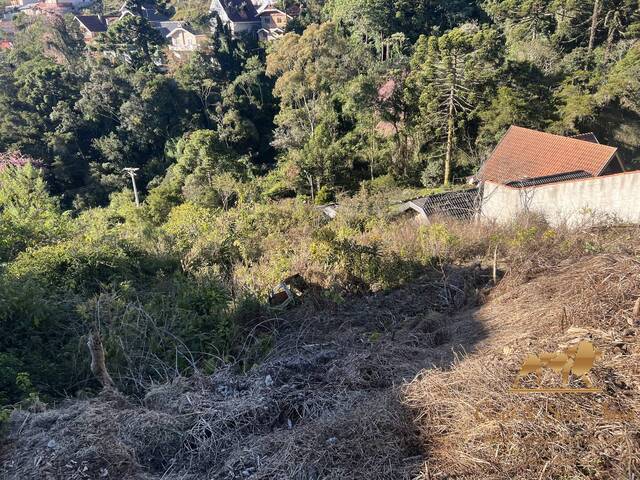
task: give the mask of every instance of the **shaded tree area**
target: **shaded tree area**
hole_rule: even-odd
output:
[[[210,176],[197,175],[204,183],[175,181],[182,145],[193,131],[209,131],[219,148],[202,150],[216,156],[221,148],[251,174],[237,176],[237,169],[218,173],[242,182],[270,171],[265,191],[269,196],[300,194],[330,198],[335,191],[354,191],[362,180],[389,175],[402,184],[431,186],[454,183],[474,172],[511,123],[563,134],[594,130],[603,140],[620,146],[629,166],[637,162],[639,147],[637,91],[639,16],[637,0],[547,1],[486,0],[481,2],[424,0],[305,0],[301,16],[292,20],[283,39],[261,46],[249,37],[233,38],[218,18],[200,14],[196,21],[212,31],[207,46],[180,62],[170,61],[163,39],[142,16],[128,15],[113,24],[89,49],[84,45],[76,23],[70,19],[20,18],[14,49],[0,55],[0,150],[18,150],[42,161],[53,193],[61,195],[63,207],[80,209],[105,203],[109,195],[128,185],[122,168],[137,167],[142,194],[161,188],[150,196],[163,211],[196,191],[211,188]],[[216,161],[206,156],[198,159],[202,166]],[[135,12],[139,5],[133,0],[129,9]]]
[[[577,2],[566,1],[406,2],[390,0],[329,0],[325,4],[321,23],[290,34],[272,48],[267,57],[267,72],[276,79],[274,93],[281,101],[273,144],[280,150],[280,179],[286,179],[295,191],[313,196],[321,189],[351,190],[360,180],[390,175],[403,184],[433,186],[458,182],[465,176],[473,174],[511,124],[563,134],[593,131],[604,141],[620,146],[629,168],[639,165],[638,113],[631,94],[637,86],[639,13],[637,1]],[[620,116],[613,122],[610,114],[614,111]]]
[[[233,38],[220,24],[204,49],[168,72],[159,64],[166,63],[163,37],[142,17],[128,15],[114,24],[88,49],[84,44],[76,22],[71,19],[28,18],[20,20],[14,49],[0,56],[0,151],[18,150],[42,161],[53,193],[61,195],[63,206],[79,209],[104,203],[109,195],[127,186],[127,178],[121,173],[124,167],[140,167],[140,182],[143,189],[156,177],[162,178],[174,159],[175,144],[184,133],[202,128],[215,130],[226,146],[240,158],[247,156],[258,165],[273,162],[273,151],[270,144],[274,103],[271,93],[271,80],[264,75],[264,63],[254,45]]]

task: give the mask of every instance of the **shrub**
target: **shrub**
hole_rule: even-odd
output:
[[[96,292],[106,285],[115,285],[127,281],[145,282],[158,270],[163,269],[169,271],[174,270],[177,266],[173,261],[149,255],[145,252],[125,242],[115,242],[111,241],[91,243],[74,240],[64,242],[27,251],[20,254],[7,268],[7,275],[19,282],[34,281],[40,285],[57,290],[85,293]]]
[[[421,175],[421,182],[424,187],[435,187],[441,185],[442,179],[444,175],[444,169],[442,163],[437,161],[433,161],[428,163],[426,167],[423,171]]]
[[[332,188],[326,185],[325,185],[320,188],[316,194],[315,199],[315,204],[320,205],[324,205],[333,202],[335,199],[335,194]]]
[[[450,230],[446,224],[438,222],[425,226],[419,227],[419,236],[422,249],[423,259],[428,260],[432,258],[436,258],[441,262],[448,262],[456,258],[457,251],[461,244],[461,239]]]
[[[62,214],[59,209],[57,199],[49,195],[41,171],[28,164],[22,167],[8,166],[0,171],[0,262],[12,259],[20,252],[27,248],[55,242],[63,238],[67,235],[70,224],[69,217]]]

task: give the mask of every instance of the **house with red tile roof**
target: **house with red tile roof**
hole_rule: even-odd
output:
[[[523,213],[534,213],[543,216],[552,226],[561,225],[576,227],[615,223],[640,223],[640,171],[626,171],[618,157],[616,148],[600,144],[593,133],[567,137],[512,126],[482,167],[477,177],[483,183],[478,190],[481,197],[478,219],[507,223]]]
[[[592,133],[569,137],[551,134],[512,125],[478,173],[477,178],[481,181],[517,186],[536,185],[559,182],[578,178],[595,177],[624,172],[624,167],[617,154],[617,148],[600,144]]]

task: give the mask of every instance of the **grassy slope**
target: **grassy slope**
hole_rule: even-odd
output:
[[[36,414],[14,413],[0,479],[99,477],[165,479],[225,478],[277,479],[306,478],[483,478],[627,478],[638,471],[640,428],[637,415],[629,419],[604,418],[602,405],[628,413],[638,411],[638,319],[632,318],[633,304],[640,294],[638,229],[587,229],[576,234],[529,223],[505,229],[452,225],[446,227],[460,238],[454,259],[465,253],[465,266],[436,268],[403,287],[366,296],[344,296],[338,304],[328,300],[322,290],[313,290],[303,305],[282,315],[275,314],[254,325],[249,337],[269,333],[271,351],[258,366],[243,363],[208,376],[151,387],[142,403],[109,394]],[[590,338],[605,354],[592,375],[596,384],[604,387],[603,395],[514,397],[506,392],[525,353],[554,350],[582,338]],[[487,291],[492,254],[485,239],[500,238],[499,267],[505,274],[498,287]],[[255,352],[245,351],[238,358],[255,358]]]

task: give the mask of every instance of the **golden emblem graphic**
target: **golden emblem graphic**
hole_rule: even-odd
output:
[[[562,352],[548,353],[544,352],[537,355],[527,355],[512,386],[509,391],[513,393],[599,393],[602,389],[594,387],[589,374],[594,364],[601,356],[602,352],[597,350],[591,342],[582,341],[575,346],[569,347]],[[546,368],[562,375],[562,387],[548,388],[542,387],[542,372]],[[535,374],[538,388],[520,388],[520,380],[533,372]],[[571,375],[580,379],[585,384],[587,388],[569,388],[569,380]]]

